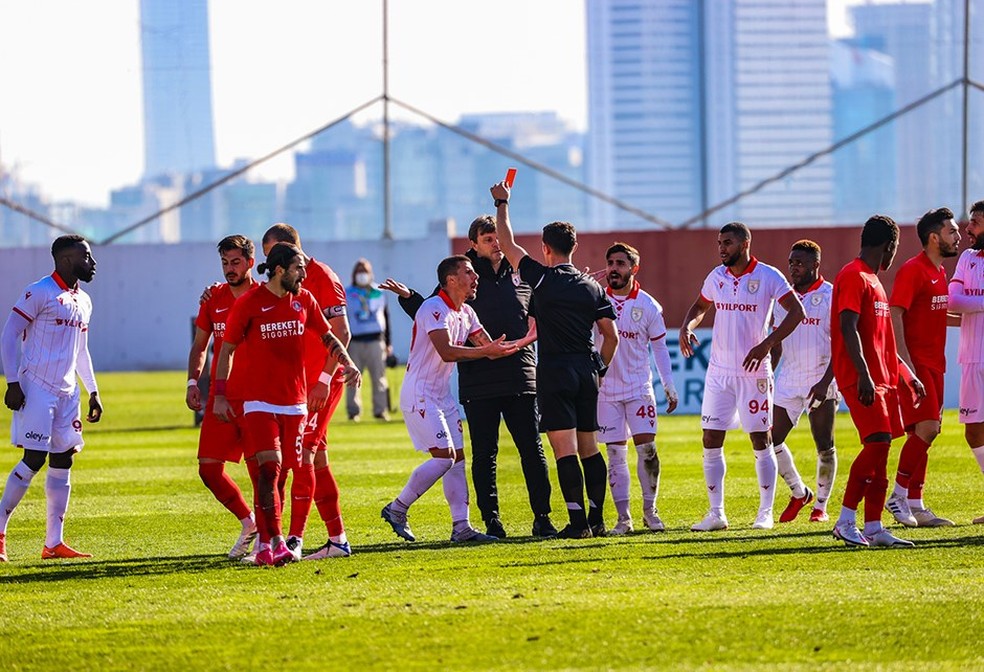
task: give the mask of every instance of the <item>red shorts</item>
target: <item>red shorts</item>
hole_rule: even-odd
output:
[[[303,447],[308,450],[323,451],[327,449],[326,433],[329,422],[341,400],[344,392],[344,383],[342,379],[342,372],[339,368],[334,375],[329,385],[329,393],[324,407],[316,413],[309,412],[304,426],[303,441]],[[312,390],[318,379],[308,382],[308,388]]]
[[[198,458],[205,458],[237,463],[241,462],[244,452],[243,401],[228,401],[235,417],[229,422],[225,422],[217,418],[213,412],[214,399],[211,395],[208,399],[201,427],[198,451]]]
[[[296,459],[298,464],[301,450],[301,436],[304,420],[304,415],[288,415],[256,411],[244,415],[243,427],[245,436],[244,453],[247,459],[254,457],[258,452],[276,450],[281,451],[285,464]]]
[[[869,406],[862,405],[858,398],[858,387],[854,385],[840,390],[862,442],[869,436],[879,433],[888,433],[892,439],[900,437],[904,434],[897,390],[893,388],[876,387],[873,403]]]
[[[928,421],[941,421],[942,413],[944,386],[944,374],[925,367],[917,366],[916,375],[925,387],[926,395],[917,408],[914,404],[913,394],[909,388],[903,384],[899,389],[900,404],[905,430],[911,430],[917,422]]]

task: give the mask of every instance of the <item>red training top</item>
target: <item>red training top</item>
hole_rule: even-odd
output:
[[[892,290],[890,305],[904,309],[903,321],[905,341],[913,363],[918,367],[925,367],[941,373],[945,371],[946,319],[948,303],[948,286],[945,270],[934,265],[924,251],[904,263],[898,271]]]

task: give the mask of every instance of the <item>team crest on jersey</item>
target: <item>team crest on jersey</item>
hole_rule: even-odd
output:
[[[643,309],[640,307],[632,307],[631,314],[632,320],[637,322],[641,320],[643,316]]]
[[[294,310],[300,312],[302,308],[301,302],[294,300],[291,305]]]
[[[820,294],[814,294],[811,298],[811,304],[814,306],[819,306],[823,300],[823,296]]]
[[[747,287],[749,293],[754,294],[757,292],[760,286],[760,280],[756,279],[748,280]]]
[[[767,379],[757,379],[757,387],[758,391],[762,394],[766,394],[769,388],[769,384]]]

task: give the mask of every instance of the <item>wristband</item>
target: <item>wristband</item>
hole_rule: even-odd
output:
[[[329,386],[332,376],[330,374],[323,370],[319,375],[318,382]]]
[[[189,388],[198,386],[198,380],[194,378],[189,378],[188,382],[187,383],[187,387]]]
[[[226,390],[227,380],[216,380],[214,384],[215,392],[215,396],[225,396]]]
[[[495,207],[497,208],[501,205],[508,204],[508,199],[495,199],[494,202]]]

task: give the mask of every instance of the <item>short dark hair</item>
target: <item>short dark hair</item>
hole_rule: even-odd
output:
[[[448,277],[454,274],[458,271],[461,264],[470,262],[469,257],[462,255],[453,255],[442,260],[437,267],[437,275],[439,283],[442,288],[446,286]]]
[[[257,268],[258,273],[262,274],[266,273],[268,278],[272,278],[278,266],[286,270],[293,263],[294,259],[303,255],[300,249],[293,244],[280,242],[274,245],[267,256],[266,261],[260,264]]]
[[[866,222],[862,231],[861,242],[861,247],[877,247],[886,243],[897,242],[899,237],[899,230],[897,225],[891,217],[884,215],[873,215]]]
[[[253,242],[245,236],[240,234],[235,234],[226,237],[218,242],[217,249],[220,254],[236,250],[239,250],[246,259],[254,259],[255,250]]]
[[[984,213],[984,200],[979,200],[972,205],[970,209],[971,214],[978,212]]]
[[[613,245],[608,248],[605,255],[606,261],[613,253],[624,253],[627,257],[630,265],[635,266],[639,264],[641,258],[637,249],[625,243],[616,241]]]
[[[723,234],[728,233],[734,233],[741,241],[750,241],[751,237],[751,232],[747,225],[741,222],[735,221],[726,224],[721,228],[719,233]]]
[[[917,224],[917,233],[921,244],[924,246],[928,243],[930,234],[935,233],[939,234],[945,221],[954,218],[954,213],[948,208],[942,207],[927,211],[920,219]]]
[[[794,243],[790,251],[801,251],[812,255],[819,261],[821,258],[821,247],[814,241],[807,239],[803,239]]]
[[[88,242],[84,236],[77,234],[68,234],[60,236],[53,241],[51,248],[52,257],[57,260],[59,254],[74,247],[78,244]]]
[[[569,255],[573,250],[577,242],[576,229],[571,223],[556,221],[550,223],[543,227],[542,234],[542,242],[555,252],[562,255]]]
[[[293,227],[285,223],[276,223],[267,230],[264,234],[261,243],[264,245],[272,241],[287,243],[300,247],[301,243],[299,234]]]
[[[497,232],[497,228],[495,220],[491,215],[486,214],[478,217],[470,224],[468,232],[468,237],[471,242],[478,242],[478,236]]]

